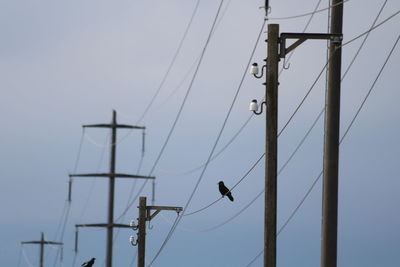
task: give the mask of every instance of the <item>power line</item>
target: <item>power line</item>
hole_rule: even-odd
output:
[[[129,209],[137,199],[147,183],[147,181],[145,181],[139,189],[137,194],[127,206],[125,210],[123,212],[117,219],[118,220],[124,216],[127,212]],[[226,5],[219,20],[216,22],[215,26],[211,30],[210,36],[209,37],[211,38],[215,31],[215,30],[219,25],[226,13],[231,2],[231,0],[229,0]],[[179,85],[178,86],[174,91],[176,91],[183,83],[191,72],[195,65],[199,66],[200,62],[200,58],[201,60],[202,58],[203,53],[201,53],[192,66],[186,74]],[[196,71],[193,77],[194,78],[196,74]],[[154,170],[154,165],[151,174]],[[194,171],[196,170],[192,170],[190,173]],[[203,164],[200,168],[204,166]],[[186,99],[185,97],[184,102]]]
[[[181,88],[183,84],[189,76],[190,73],[192,72],[196,65],[200,57],[200,54],[196,59],[188,69],[188,70],[176,87],[172,91],[166,98],[166,99],[162,101],[162,103],[158,106],[160,107],[166,104],[173,95]],[[228,0],[226,4],[224,9],[219,17],[219,18],[214,29],[212,34],[214,34],[215,30],[216,30],[223,19],[232,1],[233,0]]]
[[[200,0],[198,0],[192,13],[188,24],[187,25],[184,33],[181,40],[180,41],[178,47],[175,52],[171,62],[170,63],[165,74],[164,75],[156,91],[151,100],[140,117],[137,123],[141,122],[154,102],[164,84],[168,77],[170,72],[172,69],[185,41],[194,18],[197,12],[200,2]]]
[[[221,1],[214,19],[211,28],[204,46],[200,55],[200,57],[194,73],[191,80],[179,109],[177,114],[168,134],[166,139],[163,144],[159,153],[150,171],[150,175],[152,175],[162,156],[175,128],[180,117],[190,92],[196,79],[199,70],[213,33],[216,26],[218,16],[219,16],[221,9],[224,0]],[[147,183],[146,180],[142,185],[134,199],[129,205],[128,209],[131,207]],[[119,220],[127,212],[127,208],[118,218]]]
[[[384,63],[379,72],[372,85],[368,91],[366,95],[356,113],[345,132],[340,141],[340,143],[342,142],[345,137],[348,133],[350,129],[354,123],[359,114],[361,110],[365,104],[370,94],[374,88],[387,63],[391,56],[399,41],[400,37],[400,35],[399,35],[396,40],[391,50]]]
[[[303,104],[310,93],[315,86],[322,74],[327,65],[327,63],[319,74],[314,82],[304,97],[282,129],[280,131],[277,136],[279,137],[293,118]],[[265,155],[264,152],[259,158],[252,166],[230,190],[231,191],[247,177],[250,173],[258,164]],[[204,210],[210,207],[218,202],[222,197],[221,197],[216,200],[212,202],[204,207],[191,213],[182,215],[183,216],[189,216]],[[252,114],[245,123],[224,148],[225,149],[243,129],[247,124],[250,120],[252,118],[253,114]],[[257,45],[261,36],[262,30],[264,29],[266,20],[265,19],[257,39],[256,45]],[[303,32],[306,30],[310,23],[313,16],[311,16],[306,25]],[[247,69],[253,56],[256,46],[253,51],[250,59],[247,66]],[[320,6],[321,0],[316,4],[315,10]],[[242,78],[242,82],[243,82],[246,71]],[[240,83],[239,90],[241,86]],[[219,153],[223,151],[221,150]],[[229,117],[229,112],[228,115]]]
[[[288,159],[282,166],[279,171],[278,174],[282,172],[300,148],[307,138],[321,117],[325,110],[325,108],[323,108],[316,118],[307,132]],[[329,61],[328,57],[327,63],[320,72],[316,79],[306,94],[289,119],[279,133],[278,138],[283,132],[292,119],[300,108],[320,78],[322,74],[326,68]],[[367,39],[369,34],[367,34],[365,38],[361,44],[342,77],[342,81],[344,79],[358,56]],[[217,228],[227,223],[242,213],[250,205],[246,205],[244,209],[239,212],[226,221],[214,227],[203,230],[195,230],[198,231],[204,232],[210,229],[212,230]],[[261,160],[265,155],[264,153],[250,169],[231,189],[231,191],[248,175]],[[218,202],[222,198],[218,198],[218,199],[214,201],[202,208],[188,214],[184,214],[183,216],[187,216],[195,214],[204,210],[210,207]],[[375,24],[383,10],[388,0],[386,0],[383,4],[371,27],[372,28]],[[252,204],[264,191],[261,191],[250,203]],[[319,1],[316,7],[317,8],[321,1]],[[307,27],[309,23],[308,21]]]
[[[297,15],[289,16],[285,17],[281,17],[269,18],[271,20],[285,20],[299,18],[308,16],[312,15],[328,10],[333,7],[339,5],[340,5],[349,1],[351,0],[345,0],[343,1],[338,3],[334,5],[329,5],[331,6],[322,9],[316,10],[315,10],[312,12],[305,13]]]
[[[255,45],[250,57],[243,76],[230,107],[228,113],[220,130],[216,140],[212,148],[208,158],[206,164],[203,169],[187,202],[184,208],[186,210],[192,199],[204,175],[206,169],[219,141],[228,119],[230,115],[237,98],[239,92],[243,83],[245,75],[246,75],[248,67],[249,66],[257,46],[257,44],[261,36],[262,30],[265,26],[266,20],[264,19],[262,27],[257,39],[256,45]],[[151,262],[150,265],[156,260],[158,256],[169,240],[176,228],[180,221],[182,217],[180,215],[175,221],[175,222],[167,236],[161,247]],[[219,9],[221,8],[223,1],[222,0]]]
[[[342,47],[360,38],[365,35],[370,33],[372,31],[381,26],[396,16],[400,13],[400,10],[399,10],[393,14],[378,24],[372,27],[368,30],[362,33],[346,42],[342,44]]]
[[[22,255],[22,244],[20,247],[20,251],[17,264],[17,267],[21,267],[20,266]]]
[[[364,106],[367,100],[375,86],[386,65],[398,43],[400,39],[400,35],[399,34],[393,46],[385,60],[384,63],[381,68],[373,83],[369,89],[361,104],[357,110],[346,130],[339,142],[340,145],[344,139],[347,135],[353,125],[361,110]],[[307,198],[321,177],[323,172],[321,171],[317,178],[314,181],[311,186],[307,191],[305,195],[285,222],[281,228],[280,227],[279,233],[283,231],[290,221],[294,216]],[[247,266],[250,266],[263,252],[262,250]]]
[[[186,103],[188,97],[190,93],[195,80],[207,49],[210,41],[212,32],[215,26],[216,20],[220,11],[222,5],[220,5],[213,23],[209,34],[205,44],[202,50],[201,56],[197,65],[193,76],[191,80],[183,100],[175,119],[170,130],[164,143],[157,157],[153,166],[150,171],[150,175],[152,174],[159,161],[160,160],[172,134],[173,133],[181,114]],[[222,3],[224,1],[223,0],[220,2]]]
[[[323,73],[328,63],[325,64],[325,65],[317,76],[312,85],[297,107],[288,120],[285,124],[283,128],[279,131],[278,136],[279,137],[283,132],[292,120],[299,110],[301,106],[302,106],[309,95],[313,89]],[[230,191],[231,191],[241,183],[256,166],[261,160],[265,155],[265,153],[263,153],[252,167],[248,170],[244,176],[242,176],[240,180],[232,187]],[[218,199],[205,207],[198,210],[189,214],[190,215],[200,212],[211,206],[220,200],[221,199]]]
[[[96,183],[96,179],[92,179],[88,194],[85,201],[81,212],[79,218],[78,223],[81,222],[86,212],[88,205],[93,193],[94,188]],[[109,133],[108,133],[105,138],[104,144],[102,147],[102,148],[98,164],[96,170],[96,172],[99,172],[100,169],[103,161],[104,159],[105,150],[108,139],[110,135]],[[74,170],[74,173],[76,173],[76,170]]]
[[[219,155],[223,153],[238,136],[243,130],[247,125],[253,117],[253,114],[251,114],[241,127],[239,129],[225,145],[211,158],[211,161],[215,160]],[[172,173],[166,172],[170,175],[178,176],[190,174],[204,167],[206,163],[202,164],[189,170],[184,171],[177,173]],[[304,33],[309,26],[313,18],[315,13],[316,12],[313,12],[307,22],[303,30]],[[314,11],[316,11],[318,8],[322,0],[319,0],[314,9]],[[294,51],[292,51],[287,58],[288,62],[294,53]],[[280,72],[280,75],[284,69],[283,67]]]
[[[288,164],[293,158],[305,141],[324,112],[324,108],[319,114],[318,117],[314,121],[309,129],[299,143],[295,149],[284,164],[279,168],[278,174],[279,174],[285,169]],[[263,189],[260,193],[247,204],[238,212],[222,223],[219,224],[213,227],[201,230],[197,230],[195,231],[204,232],[210,231],[224,225],[231,221],[238,216],[245,210],[253,204],[264,192],[264,190]],[[258,164],[263,158],[266,154],[262,154],[261,156],[252,166],[240,180],[234,186],[230,191],[231,191],[250,173]],[[184,215],[188,216],[197,213],[205,209],[214,204],[222,198],[220,198],[203,208],[194,212],[187,214]]]
[[[296,114],[305,101],[326,69],[329,62],[329,58],[328,57],[327,62],[320,72],[310,88],[288,120],[282,128],[278,134],[278,138],[289,124]],[[345,72],[342,78],[342,81],[352,66],[360,51],[364,45],[367,38],[369,34],[372,30],[376,28],[375,24],[377,20],[382,12],[388,0],[386,0],[383,4],[371,27],[369,31],[366,32],[366,37],[363,41]],[[319,114],[308,131],[305,136],[295,150],[288,159],[283,166],[286,166],[293,157],[308,136],[310,132],[313,128],[322,115],[326,108],[323,109]],[[247,174],[240,179],[231,189],[231,191],[237,186],[258,163],[262,159],[265,154],[263,154],[252,167]],[[218,202],[221,199],[219,198],[206,206],[187,215],[191,215],[197,213],[206,209]],[[393,15],[389,17],[389,18],[379,24],[381,25],[389,19],[393,17]],[[320,1],[319,1],[316,7],[318,7]],[[313,12],[310,14],[314,14],[317,12]],[[305,25],[308,26],[309,22]]]
[[[70,196],[68,193],[68,200],[65,202],[62,214],[55,234],[55,238],[53,239],[57,240],[57,238],[59,231],[61,231],[60,236],[60,242],[63,242],[66,226],[69,216],[71,207],[71,203],[69,198]],[[84,135],[84,130],[82,130],[82,131],[79,143],[77,154],[74,165],[74,171],[76,171],[80,160],[83,143]],[[55,262],[56,262],[59,255],[59,251],[57,251]],[[69,182],[72,183],[72,181]]]

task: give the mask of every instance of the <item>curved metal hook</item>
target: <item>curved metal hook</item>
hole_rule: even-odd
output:
[[[259,112],[255,111],[252,112],[256,115],[259,115],[263,113],[263,105],[266,105],[266,101],[263,101],[260,106],[261,106],[261,110]]]
[[[153,226],[151,226],[150,223],[152,221],[149,221],[148,224],[148,229],[151,230],[155,227]]]
[[[262,66],[261,69],[261,74],[259,75],[253,74],[254,77],[258,79],[262,78],[264,75],[264,69],[266,69],[266,64]]]
[[[134,237],[135,236],[130,236],[130,242],[132,246],[137,246],[138,245],[138,241],[136,240],[135,242]]]
[[[290,68],[290,63],[286,61],[286,57],[284,57],[283,64],[283,69],[285,69],[286,70]]]

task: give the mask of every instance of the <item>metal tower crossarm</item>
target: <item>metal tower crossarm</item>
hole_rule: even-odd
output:
[[[111,123],[107,124],[99,124],[83,125],[84,128],[107,128],[111,129],[110,152],[110,168],[108,173],[97,173],[75,174],[70,174],[69,193],[69,201],[71,198],[71,178],[76,177],[91,177],[108,178],[109,182],[108,197],[108,206],[107,223],[97,224],[84,224],[76,225],[76,227],[103,227],[107,229],[106,263],[105,264],[106,267],[112,267],[113,241],[113,228],[131,228],[127,225],[114,223],[114,207],[115,185],[116,178],[148,179],[154,180],[155,176],[146,176],[118,173],[116,171],[116,158],[117,136],[117,129],[135,129],[144,130],[146,127],[122,124],[118,124],[116,111],[114,109]],[[141,151],[145,151],[143,147]],[[77,243],[75,246],[77,251]]]
[[[136,175],[117,173],[88,173],[86,174],[71,174],[68,176],[73,177],[83,177],[81,178],[90,177],[103,177],[107,178],[111,177],[118,178],[127,178],[146,179],[155,179],[155,177],[153,176],[146,176]]]
[[[46,241],[44,237],[44,233],[42,231],[40,241],[25,241],[20,243],[23,244],[36,244],[40,245],[39,265],[39,267],[43,267],[44,265],[44,246],[47,245],[58,245],[62,246],[65,245],[61,242],[50,241]],[[61,257],[62,259],[62,256]]]

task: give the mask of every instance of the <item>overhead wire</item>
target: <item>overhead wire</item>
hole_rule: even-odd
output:
[[[151,176],[156,168],[174,131],[178,121],[179,120],[187,100],[197,76],[206,51],[210,42],[212,36],[216,27],[218,17],[221,11],[222,4],[221,4],[218,9],[217,13],[214,19],[209,33],[204,46],[203,47],[194,72],[183,99],[176,116],[169,131],[165,140],[155,160],[149,173],[149,176]],[[136,200],[146,185],[149,180],[143,181],[143,183],[138,192],[127,208],[118,218],[118,219],[122,217],[133,204]],[[225,1],[221,0],[221,3]]]
[[[224,146],[213,156],[211,160],[213,160],[217,158],[236,138],[242,131],[247,125],[253,116],[253,114],[251,114],[247,120],[245,122],[240,128]],[[190,174],[204,167],[205,163],[202,164],[189,170],[177,173],[168,173],[168,174],[176,176],[185,175]],[[311,22],[313,17],[317,12],[318,14],[318,8],[321,2],[321,0],[319,0],[313,12],[307,13],[307,16],[311,16],[310,17],[305,26],[303,32],[307,29]],[[291,119],[289,119],[283,128],[284,129],[289,124]],[[288,61],[289,60],[293,54],[293,52],[291,52],[288,57]],[[321,71],[320,75],[322,75],[323,71],[327,68],[325,68]],[[303,102],[307,97],[308,93],[303,99]],[[280,74],[282,73],[283,69],[283,67],[280,72]],[[328,9],[332,7],[330,5],[327,9]],[[296,114],[294,113],[293,112],[292,117]],[[311,88],[309,92],[313,89]],[[301,106],[300,104],[298,108]],[[323,11],[326,10],[325,8]]]
[[[341,144],[353,125],[355,121],[365,104],[376,84],[385,67],[398,43],[400,38],[399,34],[388,55],[385,60],[378,73],[372,84],[356,112],[347,128],[346,128],[345,132],[342,136],[339,141],[339,145]],[[278,234],[282,232],[298,211],[314,188],[316,184],[322,176],[323,172],[322,169],[319,174],[296,207],[281,227],[278,232]],[[342,78],[342,81],[346,75],[353,64],[355,59],[358,55],[365,42],[368,37],[368,34],[363,41],[345,72]],[[375,20],[374,19],[373,25],[375,24],[387,2],[386,0],[383,4]],[[262,251],[246,266],[250,266],[263,252],[263,249]]]
[[[210,161],[210,162],[214,160],[218,157],[230,146],[246,127],[253,117],[255,115],[251,114],[244,122],[240,127],[225,144],[225,145],[222,146],[220,150],[214,154]],[[170,170],[162,169],[160,167],[159,171],[165,174],[167,174],[173,176],[182,176],[190,174],[200,170],[204,167],[206,163],[205,162],[193,168],[186,170],[175,172],[171,172]]]
[[[94,188],[96,183],[96,179],[93,179],[91,182],[88,194],[87,195],[86,199],[79,217],[78,221],[81,221],[85,214],[90,200],[92,196]],[[97,165],[96,172],[100,170],[102,162],[103,162],[105,153],[105,149],[108,147],[107,145],[110,134],[107,134],[105,138],[103,145],[98,146],[102,149],[101,152],[100,157]],[[73,261],[73,267],[75,264],[78,252],[75,252],[74,258]],[[78,165],[75,165],[74,169],[74,173],[76,173]],[[83,130],[85,136],[85,129],[83,126]]]
[[[30,266],[28,267],[35,267],[31,262],[27,254],[26,255],[25,247],[22,245],[21,244],[22,249],[22,253],[26,263]]]
[[[325,65],[320,72],[310,88],[288,120],[282,128],[278,134],[278,138],[289,124],[298,111],[305,101],[326,69],[329,62],[329,58]],[[304,137],[286,162],[283,166],[285,167],[293,157],[310,133],[313,128],[324,112],[325,108],[324,107],[322,111],[321,111]],[[265,155],[264,153],[256,162],[248,172],[229,190],[231,191],[241,182],[246,178],[249,173],[261,160]],[[181,216],[187,216],[195,214],[208,208],[217,203],[222,197],[195,211],[187,214]],[[360,51],[366,39],[365,39],[356,53],[342,78],[343,79],[354,62]],[[377,16],[373,24],[375,24],[384,7],[386,3],[386,1]],[[318,3],[317,7],[320,4]]]
[[[386,23],[390,20],[396,16],[400,13],[400,10],[399,10],[394,13],[381,22],[372,27],[368,30],[364,32],[349,40],[342,44],[342,46],[348,45],[349,43],[353,42],[358,39],[368,34],[372,31],[376,29]]]
[[[66,200],[64,206],[62,214],[58,225],[56,231],[54,239],[60,241],[58,242],[63,242],[65,232],[67,223],[69,218],[71,208],[71,204],[69,200]],[[83,143],[84,137],[84,128],[83,128],[80,139],[76,158],[75,159],[74,167],[74,171],[76,171],[80,160]],[[59,254],[60,250],[59,252],[58,250],[55,258],[54,265],[56,264]],[[60,236],[58,240],[58,235],[60,232]],[[70,180],[70,181],[72,185],[72,180]]]
[[[321,117],[325,110],[325,108],[323,108],[314,121],[309,129],[296,148],[285,163],[283,164],[278,173],[279,174],[284,169],[294,156],[307,138],[314,127]],[[319,79],[326,68],[328,64],[326,64],[314,82],[311,88],[307,93],[294,112],[288,121],[278,134],[278,136],[281,134],[300,107],[304,102],[311,90]],[[233,216],[229,219],[224,222],[217,225],[217,226],[205,229],[199,230],[190,230],[193,231],[204,232],[208,231],[213,230],[227,223],[240,214],[250,205],[246,205],[245,208],[240,211]],[[342,77],[342,81],[348,72],[358,55],[366,40],[365,38],[350,63]],[[212,202],[204,207],[191,213],[182,215],[183,216],[187,216],[195,214],[204,210],[208,208],[218,202],[222,197],[221,197],[216,200]],[[264,156],[264,153],[246,174],[232,187],[230,191],[231,191],[242,181]],[[373,24],[375,24],[383,9],[387,1],[386,0],[379,12]],[[261,191],[250,203],[251,204],[265,191]],[[316,8],[317,8],[321,1],[319,1]],[[313,186],[316,184],[314,182]]]
[[[171,61],[156,91],[151,100],[138,120],[138,123],[141,122],[153,104],[161,89],[164,85],[170,73],[182,48],[190,29],[195,16],[198,10],[199,4],[200,4],[200,0],[198,0],[196,3],[191,15],[189,22],[186,27],[186,28],[177,48]]]
[[[166,98],[166,99],[162,101],[162,103],[158,106],[160,107],[164,106],[169,100],[172,96],[176,94],[176,93],[182,86],[185,81],[186,81],[190,74],[194,69],[200,57],[200,54],[196,59],[188,69],[188,70],[176,87],[172,91]],[[228,0],[217,22],[213,32],[214,34],[216,27],[217,29],[219,25],[223,19],[232,1],[233,0]]]
[[[143,190],[147,183],[147,179],[146,182],[145,180],[133,199],[132,197],[130,202],[122,213],[117,219],[118,220],[119,220],[124,217],[124,216],[132,205],[133,205]],[[178,86],[174,91],[176,91],[183,83],[192,71],[192,70],[195,66],[200,64],[200,60],[202,57],[202,53],[200,53],[199,57],[195,60],[192,66],[189,70],[184,76],[181,82]],[[211,33],[210,37],[214,34],[215,30],[221,22],[226,13],[231,2],[231,0],[228,0],[224,10],[223,10],[221,15],[215,25],[211,31]],[[235,137],[218,153],[218,154],[222,153],[225,148],[232,142]],[[196,170],[191,170],[187,173],[191,173],[204,166],[204,164],[196,168]],[[141,161],[139,165],[140,167],[143,161],[143,158],[141,158]],[[241,133],[239,132],[245,127],[244,125],[241,129],[237,134]],[[150,174],[151,175],[154,170],[154,167]]]
[[[254,114],[251,114],[239,129],[219,151],[211,158],[211,161],[215,160],[218,156],[222,154],[233,142],[239,135],[247,125],[254,116]],[[173,173],[165,171],[163,171],[167,173],[170,175],[178,176],[190,174],[201,169],[206,164],[204,161],[204,163],[194,168],[184,171],[177,173]],[[309,26],[313,18],[316,13],[311,11],[310,16],[303,30],[304,33]],[[319,0],[316,5],[314,9],[314,11],[318,10],[318,8],[322,0]],[[293,55],[293,50],[288,56],[287,60],[289,61]],[[278,74],[280,75],[284,69],[283,67]]]
[[[322,69],[307,92],[298,105],[295,110],[285,124],[281,129],[278,134],[278,138],[279,137],[290,123],[301,107],[315,86],[324,72],[324,71],[328,64],[328,62],[327,62]],[[261,160],[265,155],[265,153],[263,153],[252,167],[246,173],[230,190],[231,191],[241,183],[255,167]],[[220,200],[220,198],[210,204],[209,204],[205,207],[198,210],[194,212],[189,213],[194,214],[204,210],[209,207],[216,203]]]
[[[125,209],[126,211],[128,208],[129,204],[132,200],[133,193],[136,187],[137,181],[137,179],[134,179],[134,180],[129,193]],[[142,150],[140,162],[139,162],[136,173],[140,173],[145,153],[144,154],[145,150],[144,145],[145,144],[144,137],[145,135],[143,131],[142,146]],[[114,236],[113,242],[115,242],[119,234],[120,230],[120,228],[117,228],[117,230]],[[126,219],[125,218],[126,213],[118,218],[116,221],[122,222]],[[136,256],[137,252],[136,254],[135,252],[135,258]],[[132,264],[128,265],[131,266]]]
[[[285,125],[278,134],[278,138],[279,137],[293,118],[303,104],[305,100],[308,96],[316,84],[322,74],[324,69],[325,69],[326,65],[325,66],[320,73],[306,94]],[[265,155],[264,152],[253,165],[230,190],[231,191],[247,177],[251,172],[258,164]],[[210,207],[215,204],[223,198],[219,196],[219,198],[207,205],[199,209],[192,212],[183,214],[182,216],[189,216],[200,212]],[[227,223],[232,219],[236,217],[247,208],[247,206],[242,210],[236,214],[226,221],[214,227],[199,231],[203,232],[215,229]],[[297,151],[308,135],[311,130],[309,130],[305,137],[286,163],[283,168],[284,168],[294,155]],[[236,134],[230,141],[234,141],[233,140],[247,124],[249,122],[253,115],[251,115],[246,122]],[[260,32],[257,39],[256,45],[257,47],[262,31],[265,26],[265,19]],[[311,22],[313,15],[312,15],[307,22],[304,28],[303,33],[307,29]],[[319,0],[315,7],[315,11],[319,6],[322,0]],[[247,69],[249,65],[254,53],[254,49],[252,55],[248,63]],[[289,59],[293,54],[292,52],[287,59]],[[311,129],[313,128],[316,122],[315,122]],[[256,200],[254,199],[251,203],[252,203]],[[278,172],[280,173],[283,169]],[[282,67],[281,71],[284,69]],[[228,147],[226,145],[224,148]],[[230,144],[230,142],[227,143]]]
[[[116,219],[119,220],[124,217],[124,216],[132,205],[134,204],[137,199],[147,183],[147,181],[145,181],[140,188],[134,198],[130,198],[129,202],[126,207],[122,214]],[[192,71],[196,64],[199,64],[199,61],[201,57],[201,53],[199,56],[193,63],[189,70],[184,76],[181,82],[175,90],[177,90],[183,83]],[[221,22],[226,13],[231,2],[231,0],[228,0],[228,1],[224,9],[220,18],[217,22],[215,26],[212,30],[211,36],[215,31],[215,30]],[[144,159],[145,158],[141,157],[138,170],[138,173],[142,165]],[[197,170],[197,167],[196,170],[191,170],[190,173]],[[199,167],[201,168],[203,165]]]
[[[22,243],[20,246],[20,250],[18,258],[17,267],[20,267],[22,256]]]
[[[361,104],[357,110],[346,130],[339,142],[340,145],[344,139],[347,135],[353,125],[361,110],[365,104],[368,98],[385,67],[399,41],[400,37],[400,35],[399,35],[396,40],[390,52],[381,68],[372,85],[368,91]],[[323,171],[320,171],[319,175],[317,177],[314,181],[301,200],[287,219],[281,227],[278,232],[278,235],[283,231],[288,224],[293,218],[310,194],[321,177],[322,177]],[[263,249],[262,251],[246,266],[250,266],[263,252]]]
[[[61,228],[65,219],[63,219],[66,214],[66,210],[70,205],[69,201],[66,201],[64,206],[62,214],[57,228],[54,239],[57,240],[57,239],[59,232],[62,228]],[[74,166],[74,170],[76,170],[80,159],[82,148],[84,136],[84,129],[81,134],[80,140],[79,143],[77,155],[75,159]]]
[[[291,16],[281,17],[272,17],[268,19],[272,20],[284,20],[300,18],[305,17],[329,10],[331,8],[335,6],[343,4],[351,0],[345,0],[340,2],[335,4],[336,5],[331,5],[328,7],[322,9],[316,10],[315,10],[312,12],[305,13]]]
[[[140,188],[135,196],[130,202],[129,204],[123,212],[117,219],[118,220],[122,218],[133,204],[136,200],[144,188],[147,183],[147,181],[145,181]],[[220,22],[221,22],[226,13],[231,2],[231,0],[228,0],[224,10],[223,9],[222,14],[217,22],[211,32],[211,36],[213,35]],[[192,72],[192,68],[198,64],[200,59],[203,56],[200,54],[198,59],[195,60],[192,66],[186,74],[179,85],[178,86],[174,91],[176,91],[183,83],[186,79],[188,75]],[[249,122],[250,118],[249,118],[239,131],[217,154],[216,156],[217,156],[225,150],[236,137],[244,128],[247,124]],[[200,169],[204,166],[204,164],[200,166],[187,172],[186,173],[186,174],[191,173]],[[176,174],[179,175],[183,175],[181,174]]]
[[[184,210],[185,211],[187,207],[190,203],[197,189],[199,184],[202,179],[206,169],[207,169],[208,163],[213,154],[216,147],[224,129],[227,121],[236,99],[240,89],[241,85],[240,85],[235,95],[234,99],[222,126],[217,138],[214,144],[210,154],[208,158],[207,163],[203,169],[189,198],[185,205]],[[182,217],[181,216],[177,216],[175,221],[168,234],[167,237],[162,244],[160,248],[148,266],[151,266],[160,254],[164,247],[171,237],[175,229]],[[213,30],[214,29],[220,12],[223,4],[225,0],[221,0],[216,14],[205,46],[203,50],[202,57],[203,58],[205,52],[212,34]],[[264,22],[265,25],[265,19]],[[198,66],[197,69],[198,71]],[[246,70],[247,72],[247,67]],[[243,80],[241,83],[242,84]]]

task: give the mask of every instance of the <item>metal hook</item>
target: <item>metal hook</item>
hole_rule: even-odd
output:
[[[258,112],[259,111],[254,111],[252,112],[256,115],[259,115],[263,113],[263,105],[267,106],[265,105],[267,105],[266,102],[267,101],[263,101],[260,106],[261,110]]]
[[[138,245],[138,241],[136,240],[135,242],[134,237],[135,236],[130,236],[130,242],[132,246],[137,246]]]
[[[151,221],[149,219],[148,225],[148,229],[151,230],[152,230],[154,226],[151,226],[150,223]]]
[[[266,67],[267,67],[265,63],[261,68],[261,74],[260,75],[254,74],[252,75],[256,78],[259,79],[263,77],[264,75],[264,68],[266,71]]]
[[[286,70],[290,68],[290,62],[289,64],[286,60],[286,57],[284,57],[283,64],[283,69],[285,69]]]
[[[131,220],[130,225],[130,226],[134,232],[135,231],[138,230],[138,225],[135,225],[134,220]]]

